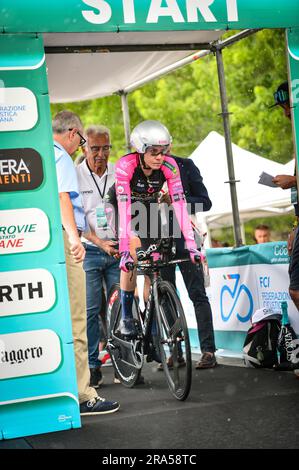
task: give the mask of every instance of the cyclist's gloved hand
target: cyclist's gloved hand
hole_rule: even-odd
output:
[[[129,251],[126,251],[121,254],[120,266],[119,264],[121,270],[125,272],[129,272],[130,269],[129,268],[128,264],[134,264],[134,261],[132,257],[131,256]]]
[[[201,262],[203,258],[203,257],[202,253],[198,250],[194,248],[190,248],[189,251],[190,258],[192,262],[192,263],[196,264]]]

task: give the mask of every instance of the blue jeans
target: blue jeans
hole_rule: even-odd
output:
[[[100,366],[102,362],[98,359],[99,353],[99,344],[101,336],[100,327],[99,316],[102,303],[102,293],[103,281],[105,281],[107,296],[113,284],[119,282],[120,276],[119,262],[99,248],[88,244],[84,244],[86,251],[86,255],[83,263],[83,267],[86,274],[86,291],[87,313],[87,325],[88,353],[89,367],[94,368]]]

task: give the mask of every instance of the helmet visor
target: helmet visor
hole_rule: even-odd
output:
[[[145,151],[148,155],[149,154],[154,157],[155,156],[157,156],[161,154],[164,155],[166,155],[169,149],[169,145],[165,145],[163,146],[148,146]]]

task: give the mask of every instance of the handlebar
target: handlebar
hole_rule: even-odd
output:
[[[172,260],[168,262],[154,261],[149,260],[143,261],[139,261],[133,265],[139,270],[145,270],[152,269],[150,270],[159,269],[174,264],[179,264],[181,263],[190,261],[190,258],[186,258],[182,259],[178,259]]]
[[[169,257],[166,261],[162,254],[162,259],[158,260],[154,260],[151,256],[152,252],[161,253],[165,247],[162,243],[158,244],[152,244],[145,250],[140,247],[136,249],[137,263],[129,262],[125,263],[126,267],[128,271],[132,271],[136,268],[142,269],[155,268],[162,268],[172,264],[176,264],[184,262],[190,261],[190,258],[178,259],[169,259]],[[195,254],[194,259],[197,265],[201,263],[201,257]]]
[[[156,244],[153,244],[149,246],[147,250],[142,249],[141,247],[136,249],[137,260],[140,261],[142,261],[148,259],[151,254],[152,253],[156,251],[157,251],[158,248]]]

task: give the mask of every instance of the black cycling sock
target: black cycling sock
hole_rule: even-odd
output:
[[[133,315],[132,312],[132,308],[134,296],[134,291],[125,291],[121,289],[121,295],[122,315],[122,319],[125,320],[132,319]]]

